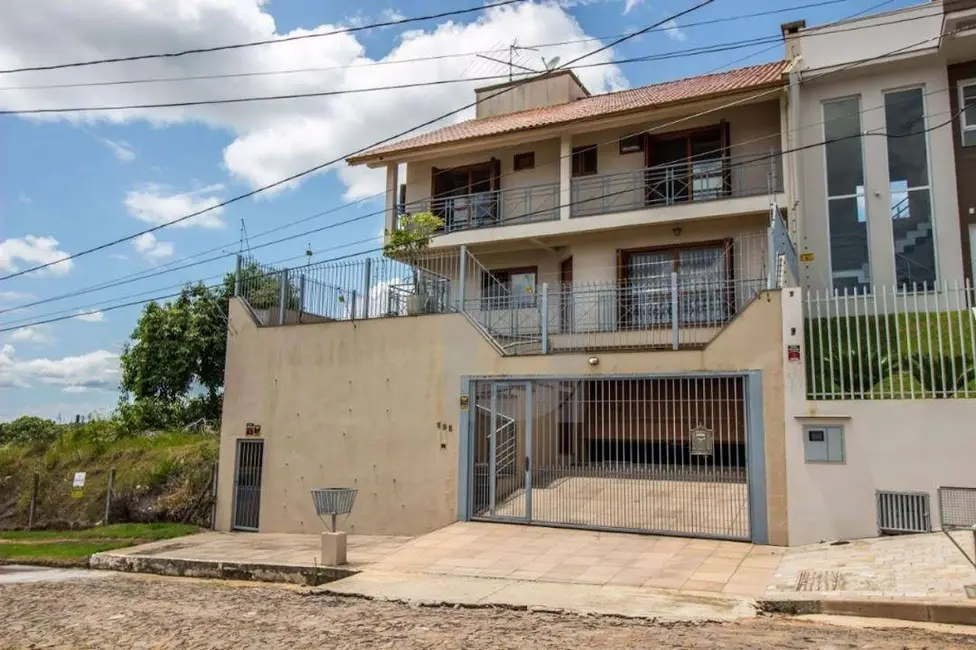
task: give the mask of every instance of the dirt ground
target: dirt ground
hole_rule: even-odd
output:
[[[394,649],[462,648],[466,650],[506,648],[515,649],[586,648],[596,650],[619,650],[623,648],[737,650],[755,649],[880,650],[976,648],[976,636],[955,636],[915,629],[851,629],[778,618],[761,618],[741,623],[661,625],[634,620],[487,609],[421,608],[406,605],[313,595],[294,589],[136,576],[121,576],[112,578],[0,585],[0,648],[293,648]]]

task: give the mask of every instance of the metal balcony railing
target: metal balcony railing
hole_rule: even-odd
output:
[[[760,154],[692,160],[678,163],[616,173],[574,178],[571,187],[571,216],[578,217],[687,203],[753,196],[782,191],[781,155],[775,151],[770,154]]]
[[[559,186],[557,182],[537,185],[437,198],[409,203],[404,206],[404,212],[411,213],[430,211],[444,220],[443,232],[452,232],[491,227],[555,220],[559,219]]]

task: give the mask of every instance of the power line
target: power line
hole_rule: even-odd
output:
[[[81,112],[101,112],[202,106],[319,98],[448,85],[464,83],[511,79],[511,73],[468,78],[436,80],[368,87],[231,98],[133,104],[11,109],[0,110],[0,115],[55,114]],[[782,36],[777,34],[769,36],[662,53],[581,65],[575,69],[591,68],[649,62],[709,54],[769,44],[775,47],[782,43]],[[822,32],[800,34],[795,38],[808,38],[866,29],[892,24],[922,20],[942,12],[914,16],[868,25],[862,25]],[[538,72],[523,72],[515,74],[526,78]],[[72,86],[105,85],[100,83],[91,84],[80,83]],[[749,56],[757,56],[761,51]]]
[[[695,11],[714,2],[716,0],[702,0],[689,8],[671,15],[651,25],[580,56],[539,76],[519,80],[497,92],[398,133],[297,173],[218,203],[206,208],[152,227],[63,257],[52,261],[37,265],[0,277],[0,281],[8,280],[107,248],[195,217],[218,208],[224,207],[273,188],[281,186],[320,170],[340,161],[414,132],[473,107],[480,103],[512,90],[532,80],[545,78],[563,69],[568,68],[582,60],[643,34],[648,30]]]
[[[796,147],[780,153],[793,153],[848,140],[869,136],[878,136],[890,138],[905,138],[927,133],[949,125],[964,111],[972,106],[976,105],[976,101],[961,106],[945,121],[935,125],[901,134],[890,134],[886,132],[868,132],[819,141]],[[69,315],[0,328],[0,333],[74,318],[85,314],[76,312]],[[96,311],[107,311],[173,297],[180,295],[176,293],[99,309]],[[382,249],[373,249],[322,261],[329,262],[355,257]],[[741,164],[751,164],[767,159],[771,159],[774,155],[760,155],[754,159]],[[606,195],[608,196],[632,192],[630,188]],[[591,199],[580,199],[568,205],[587,201]],[[547,210],[558,209],[561,205]],[[303,256],[295,256],[291,260]],[[75,306],[72,311],[79,308]],[[221,285],[215,285],[211,289]]]
[[[190,285],[225,277],[228,272],[221,272],[219,274],[166,286],[146,290],[127,295],[104,299],[91,303],[59,309],[39,315],[26,317],[2,323],[3,327],[11,327],[17,325],[29,326],[36,323],[25,323],[36,318],[44,318],[71,313],[73,317],[99,311],[99,307],[107,301],[126,300],[143,296],[150,293],[173,290]],[[316,263],[324,263],[338,261],[382,250],[382,248],[374,248],[327,259]],[[374,241],[374,237],[321,249],[320,253],[336,250]],[[277,265],[298,260],[306,257],[305,253],[271,262],[271,266]],[[83,295],[82,291],[74,295]],[[87,309],[92,311],[83,312]]]
[[[85,293],[110,288],[141,279],[190,267],[203,263],[229,256],[231,254],[225,254],[201,262],[185,265],[166,271],[159,271],[148,275],[144,272],[142,272],[128,276],[124,276],[117,281],[103,284],[84,290]],[[376,215],[382,214],[387,211],[385,209],[374,212],[365,214],[351,219],[340,221],[324,227],[301,233],[263,244],[259,248],[304,236],[308,234],[312,234],[323,230],[361,220]],[[675,124],[719,110],[733,106],[742,102],[731,102],[717,108],[696,113],[650,129],[644,130],[637,133],[648,133],[652,130],[658,130],[666,128]],[[50,302],[79,294],[76,292],[41,300],[36,302],[18,306],[5,310],[0,310],[0,313],[9,312],[43,303]],[[354,204],[353,202],[310,216],[287,225],[292,225],[313,219],[328,213],[334,212]],[[780,137],[780,133],[776,133],[737,143],[736,146],[741,146],[774,137]],[[827,122],[824,121],[805,125],[797,125],[788,131],[798,131]],[[259,237],[282,229],[288,226],[283,226],[270,229],[256,235]],[[189,259],[223,248],[219,246],[217,247],[197,254],[185,259]],[[866,12],[885,4],[890,4],[891,0],[886,1],[858,13]],[[690,158],[703,157],[718,151],[718,150],[710,152],[702,152]],[[926,95],[933,94],[936,92],[944,92],[949,89],[941,89],[927,92]],[[746,99],[748,101],[768,93],[769,91],[764,92]],[[860,113],[864,113],[871,110],[877,110],[878,107],[861,109]],[[544,164],[552,164],[559,161],[562,157],[561,156],[555,160]],[[137,277],[133,280],[128,280],[132,275],[144,277]],[[439,170],[440,174],[451,170],[449,169]],[[843,20],[848,20],[859,15],[857,14]],[[882,58],[887,55],[882,55]]]
[[[0,110],[0,115],[22,115],[22,114],[107,111],[211,105],[307,98],[315,98],[443,85],[484,81],[493,81],[510,78],[509,74],[500,74],[456,79],[436,80],[379,86],[278,95],[160,103],[106,106],[68,107],[29,109],[14,109]],[[655,60],[664,60],[743,48],[773,42],[781,42],[781,37],[777,35],[695,48],[576,66],[576,69],[618,65]],[[70,84],[60,87],[81,87],[114,85],[113,81],[108,83],[86,83]],[[514,73],[520,76],[540,75],[540,71]],[[242,76],[260,73],[242,73],[222,76],[218,78]],[[27,88],[0,88],[0,91],[9,90],[31,89]],[[53,88],[58,86],[42,86],[34,88]]]
[[[501,46],[490,49],[390,60],[383,60],[340,66],[329,66],[263,71],[220,73],[201,75],[68,83],[0,87],[0,91],[54,89],[62,89],[84,87],[99,87],[191,81],[257,77],[355,69],[459,58],[491,54],[509,49]],[[746,14],[741,14],[702,21],[685,23],[679,27],[683,30],[716,23],[737,21],[746,19],[827,6],[851,1],[853,0],[826,0],[824,1]],[[627,35],[627,33],[617,34],[519,46],[528,49],[537,49],[606,40]],[[660,27],[650,31],[666,31],[673,28]],[[774,37],[779,40],[778,34]]]
[[[388,27],[449,17],[484,11],[484,10],[523,2],[526,0],[501,0],[494,3],[422,16],[411,17],[334,30],[329,32],[306,34],[234,44],[190,49],[176,52],[150,54],[110,58],[50,65],[25,67],[0,70],[0,74],[41,71],[83,67],[111,63],[128,62],[152,59],[170,59],[191,55],[246,48],[326,37],[384,27]]]
[[[220,256],[189,265],[184,265],[168,271],[160,271],[148,274],[142,272],[125,276],[114,282],[107,283],[86,289],[83,293],[89,293],[95,291],[114,287],[134,281],[193,266],[225,257],[230,255]],[[361,220],[368,217],[384,213],[386,209],[368,213],[352,219],[340,221],[325,227],[316,229],[277,240],[261,245],[260,247],[271,245],[324,230],[330,228]],[[674,121],[666,124],[660,125],[652,130],[659,130],[680,122],[724,108],[736,105],[737,101],[712,110],[701,112]],[[58,300],[80,294],[76,292],[41,300],[36,302],[18,306],[11,308],[5,311],[13,311],[35,305]],[[354,204],[356,202],[353,202],[310,216],[292,223],[291,225],[312,219],[329,213],[334,212]],[[737,146],[740,146],[772,137],[780,137],[778,133],[738,143]],[[890,4],[891,0],[885,1],[858,13],[864,13],[885,4]],[[257,236],[262,236],[283,229],[283,227],[276,227],[263,232]],[[197,254],[184,259],[190,259],[221,248],[219,245],[218,247]],[[799,131],[814,125],[799,125],[789,130],[794,131]],[[707,155],[710,152],[702,152],[694,157]],[[136,277],[132,280],[127,279],[134,276],[143,276],[141,277]],[[855,15],[843,20],[848,20],[859,15]],[[551,164],[561,159],[561,157],[554,161],[546,164]],[[862,112],[864,112],[875,109],[863,109]],[[448,171],[450,169],[444,169],[441,173]],[[757,97],[759,95],[748,98],[750,99]],[[650,132],[650,129],[641,132]],[[931,91],[929,94],[939,91]],[[759,93],[761,95],[768,93]]]
[[[949,125],[966,109],[976,104],[976,101],[961,106],[957,111],[952,111],[950,117],[943,122],[922,129],[914,130],[901,134],[890,134],[886,132],[877,132],[873,131],[861,132],[851,135],[828,139],[795,147],[784,151],[768,154],[760,154],[751,159],[729,165],[729,169],[736,167],[750,165],[787,154],[794,153],[835,143],[868,136],[892,138],[905,138],[927,133]],[[18,325],[8,323],[6,327],[0,329],[0,333],[16,329],[49,323],[58,320],[64,320],[83,315],[75,311],[86,307],[75,306],[66,310],[62,310],[39,316],[39,318],[71,311],[71,315],[51,320],[34,321],[23,323],[25,319],[13,323],[22,323]],[[556,206],[521,215],[520,218],[530,217],[545,212],[551,212],[559,209],[565,205],[570,206],[592,200],[590,197],[571,201],[567,204],[560,204]],[[342,260],[382,250],[382,248],[375,248],[344,256],[324,260],[320,263]],[[633,188],[628,188],[604,195],[606,197],[631,193]],[[271,263],[274,265],[304,257],[300,255]],[[369,239],[353,242],[332,248],[334,249],[373,240]],[[147,293],[143,292],[118,299],[125,299]],[[205,278],[197,281],[200,282],[205,281],[212,278]],[[94,307],[101,303],[95,303],[87,307]],[[859,110],[857,114],[863,114],[865,110]],[[143,302],[150,302],[158,298],[153,298]],[[132,302],[125,305],[131,307]],[[165,289],[158,289],[150,291],[165,290]],[[176,286],[185,286],[185,284]]]

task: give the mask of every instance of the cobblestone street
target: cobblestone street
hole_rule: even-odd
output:
[[[591,648],[595,649],[656,648],[727,650],[766,649],[872,649],[879,650],[976,648],[976,637],[951,635],[918,629],[855,629],[777,618],[763,618],[737,623],[662,625],[625,619],[488,609],[420,608],[405,605],[306,594],[296,589],[138,576],[107,576],[101,579],[0,585],[0,648],[256,648],[261,647],[374,649],[478,648]]]

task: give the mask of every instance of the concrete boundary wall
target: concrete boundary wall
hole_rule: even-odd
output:
[[[317,533],[325,529],[315,514],[309,490],[315,487],[348,486],[359,488],[354,513],[340,526],[353,534],[422,534],[456,521],[460,422],[459,389],[462,376],[547,376],[757,371],[761,374],[769,533],[770,544],[787,544],[787,506],[784,441],[782,316],[779,291],[759,297],[703,350],[597,353],[599,364],[589,365],[590,354],[554,354],[545,356],[501,357],[461,314],[258,328],[243,303],[231,302],[223,418],[217,520],[220,531],[231,528],[235,444],[251,423],[260,424],[265,450],[260,531]]]
[[[788,484],[789,538],[792,546],[829,540],[865,538],[878,535],[875,495],[877,490],[925,492],[930,495],[932,528],[937,531],[940,521],[937,487],[976,487],[976,399],[848,400],[807,401],[803,363],[784,361],[786,420],[785,432]],[[844,430],[844,461],[840,463],[807,463],[804,454],[804,426],[842,426]],[[794,330],[800,334],[788,342],[801,346],[801,357],[807,359],[803,339],[801,289],[785,290],[783,300],[784,338]]]

